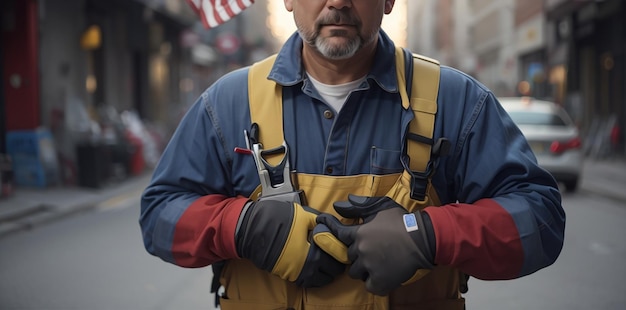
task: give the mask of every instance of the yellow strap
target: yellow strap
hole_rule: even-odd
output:
[[[274,55],[252,65],[249,71],[248,79],[249,102],[251,122],[259,124],[259,140],[262,144],[264,149],[269,149],[279,147],[284,140],[283,135],[282,90],[281,85],[267,78],[275,61],[276,55]],[[271,165],[277,165],[283,156],[268,156],[265,158]]]
[[[402,100],[403,107],[407,109],[410,105],[414,113],[414,118],[409,125],[409,132],[431,139],[433,138],[434,132],[435,115],[437,111],[437,98],[439,87],[440,67],[437,61],[424,56],[413,54],[413,74],[410,101],[406,101],[407,96],[406,91],[404,52],[402,48],[396,46],[396,60],[398,85]],[[430,159],[432,145],[417,142],[412,140],[407,140],[407,151],[410,161],[409,165],[412,171],[417,171],[424,172]]]
[[[404,108],[411,108],[416,116],[409,126],[409,132],[432,139],[434,132],[435,115],[437,111],[437,98],[439,87],[439,63],[435,60],[415,54],[413,56],[414,61],[411,96],[410,101],[406,92],[404,53],[402,48],[397,47],[395,51],[398,83],[398,87]],[[248,79],[249,102],[251,121],[259,125],[259,139],[265,149],[277,147],[283,143],[282,86],[267,78],[276,57],[275,55],[252,65],[250,69]],[[410,159],[410,168],[414,171],[425,171],[430,157],[432,147],[430,145],[409,140],[407,153]],[[266,159],[272,164],[278,164],[280,157]]]

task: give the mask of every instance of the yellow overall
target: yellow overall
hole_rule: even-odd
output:
[[[373,309],[447,309],[464,309],[464,300],[459,292],[459,270],[437,266],[415,282],[401,286],[388,296],[376,296],[366,291],[363,281],[352,279],[345,272],[329,285],[319,288],[301,288],[270,273],[257,268],[248,260],[240,259],[227,262],[220,276],[220,283],[224,286],[226,298],[220,298],[221,310],[301,309],[307,310],[328,309],[356,310]],[[332,208],[333,202],[346,200],[348,195],[375,196],[387,195],[409,210],[414,211],[429,206],[440,205],[438,197],[429,180],[425,199],[421,201],[410,199],[411,176],[406,172],[387,175],[329,176],[305,174],[296,174],[298,187],[305,192],[308,205],[320,211],[333,214],[347,224],[353,220],[343,219]],[[412,93],[410,101],[406,92],[404,53],[400,47],[396,50],[397,75],[404,109],[412,108],[416,118],[411,121],[409,131],[432,139],[439,82],[439,64],[435,61],[414,54]],[[280,145],[283,140],[282,131],[282,91],[281,86],[266,78],[274,61],[273,57],[252,66],[249,76],[250,105],[252,122],[260,125],[260,141],[268,148]],[[425,171],[430,157],[431,145],[408,141],[408,153],[411,159],[410,166],[412,171]],[[255,199],[259,189],[250,198]]]

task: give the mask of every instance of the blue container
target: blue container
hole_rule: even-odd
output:
[[[47,129],[40,128],[35,130],[27,130],[11,131],[7,133],[6,146],[7,153],[11,156],[14,175],[14,181],[17,186],[40,187],[45,187],[53,183],[58,182],[58,165],[54,143],[52,135]]]

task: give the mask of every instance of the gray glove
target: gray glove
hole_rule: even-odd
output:
[[[334,207],[341,216],[348,218],[362,218],[364,222],[358,225],[344,225],[336,218],[329,214],[322,214],[317,217],[317,222],[326,225],[334,235],[348,247],[348,257],[352,264],[348,272],[352,278],[364,280],[369,291],[378,295],[387,295],[393,290],[414,277],[421,269],[433,269],[434,253],[434,246],[429,239],[429,235],[434,241],[434,234],[430,219],[426,213],[420,211],[412,213],[407,212],[404,208],[388,197],[365,197],[350,195],[348,201],[335,202]]]
[[[321,287],[333,281],[335,277],[343,273],[346,266],[336,260],[317,246],[314,242],[310,241],[315,234],[327,232],[327,228],[322,224],[316,224],[316,217],[320,213],[311,208],[301,206],[296,203],[272,200],[263,200],[252,203],[243,210],[239,220],[239,227],[235,239],[237,251],[240,257],[250,259],[257,267],[303,287]]]

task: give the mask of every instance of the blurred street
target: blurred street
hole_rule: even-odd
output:
[[[86,212],[67,217],[0,239],[0,309],[29,309],[36,310],[59,309],[137,309],[211,309],[212,296],[209,292],[211,276],[210,268],[193,270],[180,268],[162,261],[147,254],[143,247],[138,221],[138,200],[136,195],[131,199],[115,199],[99,205]]]
[[[144,250],[138,223],[140,193],[150,177],[146,174],[99,190],[57,188],[48,190],[44,195],[35,195],[32,191],[18,190],[13,197],[0,201],[0,280],[0,309],[212,309],[213,297],[209,292],[212,274],[210,268],[182,269],[151,256]],[[517,280],[488,282],[471,278],[467,309],[585,309],[622,309],[626,301],[626,283],[622,280],[626,273],[626,246],[622,239],[626,232],[626,160],[616,159],[600,161],[587,160],[579,192],[563,194],[563,204],[567,214],[566,240],[562,254],[555,264],[537,273]],[[47,206],[41,211],[41,205]]]

